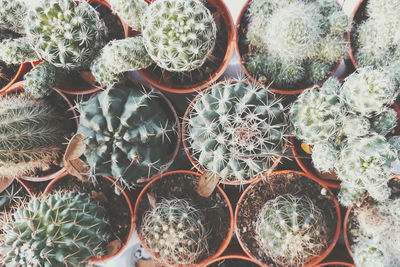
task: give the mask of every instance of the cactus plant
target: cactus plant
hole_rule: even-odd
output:
[[[0,29],[8,29],[18,33],[24,33],[24,21],[27,10],[25,3],[19,0],[0,0]]]
[[[110,0],[108,1],[110,5],[112,10],[120,16],[124,21],[127,24],[133,29],[139,31],[141,30],[141,20],[140,18],[144,12],[147,6],[146,2],[142,0]]]
[[[39,58],[34,51],[31,46],[30,41],[27,37],[22,37],[14,39],[7,39],[1,42],[0,47],[1,47],[0,52],[0,59],[8,64],[19,64],[30,61],[35,61],[39,60]]]
[[[20,201],[22,200],[24,196],[23,192],[23,188],[21,184],[17,181],[14,181],[5,189],[1,192],[0,193],[0,217],[2,212],[9,211],[13,205],[15,205]]]
[[[94,175],[106,175],[119,179],[124,186],[132,186],[136,184],[138,179],[150,177],[164,169],[170,162],[171,149],[175,148],[177,140],[177,123],[174,118],[170,117],[169,111],[165,109],[165,101],[153,91],[147,91],[141,86],[136,84],[131,86],[120,85],[110,88],[87,101],[80,104],[79,110],[81,115],[78,131],[85,136],[86,149],[85,154],[87,161],[91,168],[90,172]]]
[[[149,248],[156,253],[157,257],[155,259],[164,265],[171,266],[181,265],[184,266],[196,263],[199,257],[206,253],[208,248],[207,239],[207,231],[204,225],[202,213],[189,202],[181,199],[162,199],[156,206],[145,213],[143,217],[140,230],[140,234],[144,239],[144,244]]]
[[[269,91],[243,80],[220,82],[213,86],[206,93],[201,93],[188,112],[187,123],[187,139],[189,151],[204,170],[210,171],[220,176],[221,180],[232,180],[243,182],[265,171],[269,171],[282,153],[286,135],[286,117],[279,99],[269,96]]]
[[[109,223],[106,217],[106,210],[87,194],[71,192],[56,192],[50,195],[33,198],[28,202],[22,202],[9,219],[2,224],[2,241],[1,251],[5,257],[3,261],[8,266],[86,266],[89,257],[101,256],[104,252],[106,243],[109,239]]]
[[[259,213],[256,224],[257,242],[269,258],[281,266],[302,266],[326,248],[328,244],[327,226],[322,213],[307,196],[297,196],[286,194],[267,201]]]
[[[254,0],[249,3],[249,21],[246,31],[246,36],[249,43],[249,52],[244,57],[244,62],[248,71],[260,81],[265,84],[273,82],[273,86],[290,90],[300,83],[311,85],[327,78],[338,60],[342,58],[347,50],[344,35],[348,24],[347,17],[339,7],[335,7],[334,1],[306,1],[296,0],[290,1]],[[291,71],[285,71],[287,66],[297,66],[295,74]]]
[[[62,150],[62,144],[66,130],[62,116],[44,100],[31,100],[23,96],[8,96],[0,99],[0,177],[16,178],[25,175],[33,174],[37,169],[45,169],[59,157]]]

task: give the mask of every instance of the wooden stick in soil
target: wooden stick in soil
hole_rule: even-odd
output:
[[[220,176],[214,173],[210,172],[206,172],[201,176],[200,176],[198,185],[196,189],[197,192],[200,196],[208,198],[213,192],[218,184],[220,180]]]

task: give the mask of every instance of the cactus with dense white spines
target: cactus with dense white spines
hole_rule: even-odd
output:
[[[0,59],[8,64],[19,64],[30,61],[36,61],[40,59],[36,54],[31,46],[30,38],[24,37],[19,37],[21,38],[3,40],[0,44]]]
[[[147,6],[147,3],[143,0],[108,0],[112,10],[119,15],[123,21],[127,24],[133,29],[137,31],[141,31],[141,22],[142,24],[141,17],[142,15]]]
[[[24,21],[27,10],[25,3],[19,0],[0,0],[0,29],[7,29],[19,33],[24,33],[25,29]]]

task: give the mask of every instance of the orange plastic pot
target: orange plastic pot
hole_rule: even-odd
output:
[[[262,176],[245,189],[238,201],[235,212],[235,232],[240,245],[247,256],[251,258],[255,261],[261,266],[266,267],[270,267],[270,266],[258,260],[256,256],[252,254],[245,243],[241,238],[240,232],[238,228],[238,217],[241,206],[244,198],[245,199],[248,192],[259,183],[262,183],[264,178]],[[337,220],[335,233],[333,238],[327,249],[311,260],[305,265],[302,267],[310,267],[314,266],[324,260],[332,251],[336,244],[338,240],[341,228],[341,216],[340,207],[336,198],[331,198],[334,203],[337,216]],[[276,171],[269,175],[270,176],[286,174],[294,173],[299,174],[312,180],[327,190],[327,194],[334,196],[334,195],[327,186],[321,183],[316,179],[314,177],[302,172],[289,170],[285,170],[281,171]]]
[[[115,258],[122,253],[122,252],[125,248],[133,233],[133,210],[129,196],[127,194],[123,188],[117,185],[115,180],[111,178],[104,176],[97,176],[101,179],[105,179],[110,182],[110,186],[116,186],[119,192],[121,192],[128,206],[130,214],[130,227],[129,232],[125,239],[123,240],[123,244],[122,246],[115,254],[111,255],[106,255],[101,257],[95,258],[91,258],[89,261],[90,264],[97,264],[105,262]],[[44,191],[43,195],[50,194],[54,188],[55,185],[62,179],[68,178],[73,179],[77,179],[77,178],[70,176],[67,172],[63,172],[49,183]]]
[[[214,263],[218,263],[220,261],[228,260],[233,259],[237,259],[247,261],[256,264],[260,266],[259,263],[250,258],[245,255],[237,254],[231,254],[229,255],[225,255],[217,258],[208,263],[206,266],[209,266]]]
[[[349,55],[350,59],[356,70],[358,70],[358,65],[355,59],[354,54],[354,44],[352,41],[352,36],[354,33],[355,28],[353,25],[361,22],[358,20],[359,15],[362,11],[361,6],[364,2],[364,0],[359,0],[355,8],[349,17],[349,25],[351,25],[351,29],[347,32],[347,43],[349,50]]]
[[[167,84],[162,82],[160,76],[156,75],[151,67],[144,69],[138,71],[146,81],[155,86],[163,90],[168,92],[181,94],[186,93],[190,93],[201,90],[209,86],[217,80],[225,71],[228,66],[233,53],[235,40],[236,40],[236,33],[234,23],[229,10],[222,0],[209,0],[207,1],[217,9],[217,13],[221,15],[223,20],[226,25],[227,35],[227,48],[222,62],[215,72],[209,75],[207,79],[197,83],[184,85],[180,84]],[[136,35],[139,33],[128,30],[126,33],[126,37],[131,37]],[[149,3],[153,1],[145,1]]]
[[[25,74],[31,67],[29,63],[25,63],[21,64],[16,74],[15,74],[13,78],[7,85],[0,89],[0,94],[4,93],[3,92],[8,90],[13,84],[22,79]]]
[[[235,48],[237,59],[238,57],[239,64],[246,75],[252,82],[261,86],[265,86],[265,85],[259,82],[255,77],[250,74],[245,65],[243,61],[242,53],[241,52],[240,45],[239,45],[242,40],[240,32],[240,26],[242,22],[243,21],[241,20],[246,18],[245,13],[248,8],[250,3],[253,0],[247,0],[246,4],[244,6],[239,14],[236,24],[236,32],[235,36],[236,36]],[[301,93],[305,90],[309,88],[311,88],[315,85],[308,86],[310,87],[294,90],[285,90],[276,88],[268,87],[268,90],[275,93],[285,95],[297,95]],[[333,70],[332,69],[331,75],[324,80],[318,83],[319,84],[323,84],[323,82],[333,75],[339,67],[344,57],[343,55],[343,58],[339,60],[337,64]]]
[[[61,169],[53,173],[43,176],[38,177],[24,176],[19,179],[34,182],[42,182],[51,180],[57,177],[62,174],[65,170],[66,169],[62,168]],[[57,89],[53,89],[64,99],[68,106],[76,125],[77,128],[78,126],[78,117],[75,109],[67,97]],[[2,92],[0,92],[0,96],[3,96],[10,93],[21,91],[23,91],[24,81],[21,81],[14,84],[6,90]]]
[[[227,203],[230,215],[230,223],[228,233],[215,254],[210,256],[207,258],[196,264],[190,265],[191,266],[204,266],[213,260],[219,257],[225,250],[228,246],[233,235],[234,224],[233,217],[233,210],[230,202],[228,197],[224,191],[217,185],[216,189],[223,197]],[[173,171],[158,175],[158,176],[153,178],[142,190],[139,195],[135,204],[133,218],[134,228],[137,229],[138,221],[138,210],[141,199],[146,196],[147,191],[152,184],[161,179],[168,179],[169,175],[177,174],[181,174],[186,175],[184,174],[192,175],[200,177],[202,175],[193,171],[181,170],[176,170],[178,171]],[[157,256],[151,249],[146,247],[146,249],[150,254],[153,258],[157,258]],[[139,232],[138,233],[138,237],[141,243],[145,248],[145,244]],[[186,265],[181,267],[187,267]]]
[[[348,226],[350,218],[350,215],[352,211],[352,207],[349,207],[346,212],[343,225],[343,232],[345,244],[349,254],[353,259],[353,253],[352,255],[351,247],[349,242],[348,233]]]
[[[339,265],[340,266],[355,267],[355,265],[350,263],[344,262],[325,262],[327,263],[323,263],[315,266],[316,267],[322,267],[335,266]]]

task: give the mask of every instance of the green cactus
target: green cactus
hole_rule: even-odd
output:
[[[181,72],[194,70],[201,67],[214,48],[216,37],[216,24],[210,12],[200,0],[156,0],[146,9],[142,23],[142,33],[144,40],[144,44],[149,55],[160,67],[169,71]]]
[[[5,40],[0,43],[0,59],[8,64],[20,64],[26,62],[39,60],[39,58],[32,48],[31,46],[30,39],[26,37],[22,37],[14,39],[9,39]]]
[[[168,200],[164,199],[157,203],[155,207],[145,213],[139,230],[144,242],[145,246],[151,249],[157,255],[156,260],[159,262],[168,266],[177,265],[184,266],[197,263],[198,258],[206,253],[208,248],[207,237],[207,230],[204,225],[204,217],[201,212],[197,209],[188,201],[180,199],[174,199]]]
[[[111,5],[111,9],[121,17],[121,19],[133,29],[137,31],[141,31],[141,19],[140,19],[145,10],[147,6],[146,2],[143,0],[108,0],[109,4]]]
[[[2,212],[9,211],[14,205],[18,204],[18,202],[22,200],[24,196],[24,191],[22,186],[18,181],[14,180],[8,187],[1,192],[0,193],[0,218]]]
[[[54,161],[59,157],[63,149],[62,144],[65,140],[64,137],[66,132],[65,123],[62,116],[44,100],[32,100],[22,96],[8,96],[0,99],[0,177],[15,178],[32,174],[39,169],[45,169]]]
[[[302,266],[312,258],[320,254],[328,245],[328,229],[323,214],[319,208],[315,206],[311,200],[306,196],[295,196],[287,194],[288,195],[281,195],[273,199],[267,201],[259,213],[256,224],[255,223],[258,244],[268,257],[281,266]]]
[[[25,29],[24,20],[26,16],[27,10],[25,3],[19,0],[0,0],[0,29],[7,29],[19,33],[24,33]]]
[[[226,180],[245,181],[265,171],[272,171],[271,167],[282,153],[282,149],[285,143],[286,131],[286,119],[283,108],[279,99],[270,96],[267,89],[248,83],[243,80],[220,82],[211,87],[209,91],[202,93],[189,112],[188,121],[188,146],[193,156],[203,169],[219,175],[221,179]]]
[[[327,142],[325,143],[318,143],[313,146],[312,151],[312,161],[316,169],[322,172],[324,172],[328,173],[332,171],[334,171],[334,165],[337,159],[338,155],[338,153],[336,149],[331,143]]]
[[[371,124],[372,129],[379,134],[385,136],[391,132],[397,125],[397,113],[394,109],[390,108],[385,108],[381,113],[374,118]]]
[[[128,38],[121,40],[115,40],[110,42],[102,49],[100,55],[92,62],[91,69],[92,73],[96,79],[96,81],[103,85],[111,86],[120,80],[121,74],[127,71],[140,69],[148,67],[153,63],[151,59],[148,55],[143,43],[143,37],[138,36],[133,38]]]
[[[50,195],[33,198],[28,202],[20,204],[13,214],[11,219],[6,221],[2,228],[3,243],[0,250],[5,257],[3,262],[10,266],[86,266],[89,258],[103,255],[106,243],[109,239],[109,223],[106,217],[107,211],[87,194],[71,192],[56,192]]]
[[[91,168],[91,174],[98,175],[106,175],[119,179],[121,183],[127,186],[134,186],[139,178],[148,178],[163,170],[169,164],[171,153],[177,142],[177,122],[168,115],[170,111],[165,109],[165,101],[158,94],[153,91],[146,92],[142,86],[137,84],[130,86],[119,85],[111,87],[87,101],[80,104],[80,121],[78,132],[85,136],[86,149],[85,154],[87,161]]]

